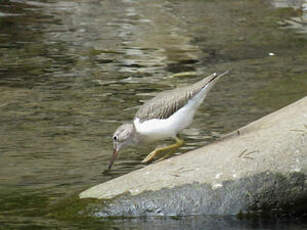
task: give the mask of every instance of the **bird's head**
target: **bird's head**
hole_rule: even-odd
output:
[[[133,124],[131,123],[120,125],[114,133],[112,138],[113,140],[113,154],[111,159],[109,165],[108,169],[110,170],[114,161],[115,161],[118,155],[119,150],[123,147],[132,143],[135,133],[135,129]]]

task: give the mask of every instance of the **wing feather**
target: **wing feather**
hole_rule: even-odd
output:
[[[139,118],[141,122],[145,120],[154,119],[166,119],[169,117],[181,108],[203,88],[208,85],[208,92],[210,89],[220,77],[228,73],[227,71],[219,75],[213,74],[197,82],[192,85],[178,88],[160,93],[140,107],[135,116],[135,118]]]

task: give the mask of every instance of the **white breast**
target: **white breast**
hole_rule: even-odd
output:
[[[202,102],[206,96],[205,91],[206,86],[196,95],[183,107],[176,112],[167,119],[154,119],[148,120],[141,122],[139,118],[136,117],[134,120],[134,124],[137,132],[144,138],[144,141],[151,142],[171,137],[175,137],[177,133],[186,128],[192,123],[195,113],[199,106]]]

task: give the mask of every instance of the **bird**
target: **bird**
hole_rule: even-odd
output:
[[[181,87],[159,93],[154,97],[143,104],[136,113],[133,121],[129,123],[124,123],[117,128],[112,137],[113,143],[113,153],[107,169],[110,170],[114,162],[118,156],[120,150],[129,145],[139,145],[145,143],[150,143],[169,138],[176,140],[174,144],[163,147],[157,147],[143,159],[142,163],[149,163],[158,155],[163,152],[177,149],[184,144],[184,140],[179,137],[179,132],[188,127],[192,123],[195,113],[206,97],[210,90],[221,77],[228,74],[228,70],[220,74],[214,73],[191,85]]]

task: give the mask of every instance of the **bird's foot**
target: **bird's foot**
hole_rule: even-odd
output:
[[[158,161],[155,162],[159,162],[169,158],[177,153],[175,152],[177,151],[171,151],[167,153],[165,153],[167,154],[156,160]]]
[[[154,150],[145,157],[145,159],[143,159],[142,163],[148,163],[152,161],[156,156],[162,152],[173,150],[175,150],[181,146],[183,145],[184,141],[178,137],[175,138],[176,142],[177,143],[167,146],[163,147],[159,147]],[[167,154],[166,156],[161,159],[164,159],[170,156],[170,154]]]
[[[142,161],[142,163],[150,163],[153,159],[159,152],[158,150],[160,149],[156,149],[154,150],[145,157]]]

